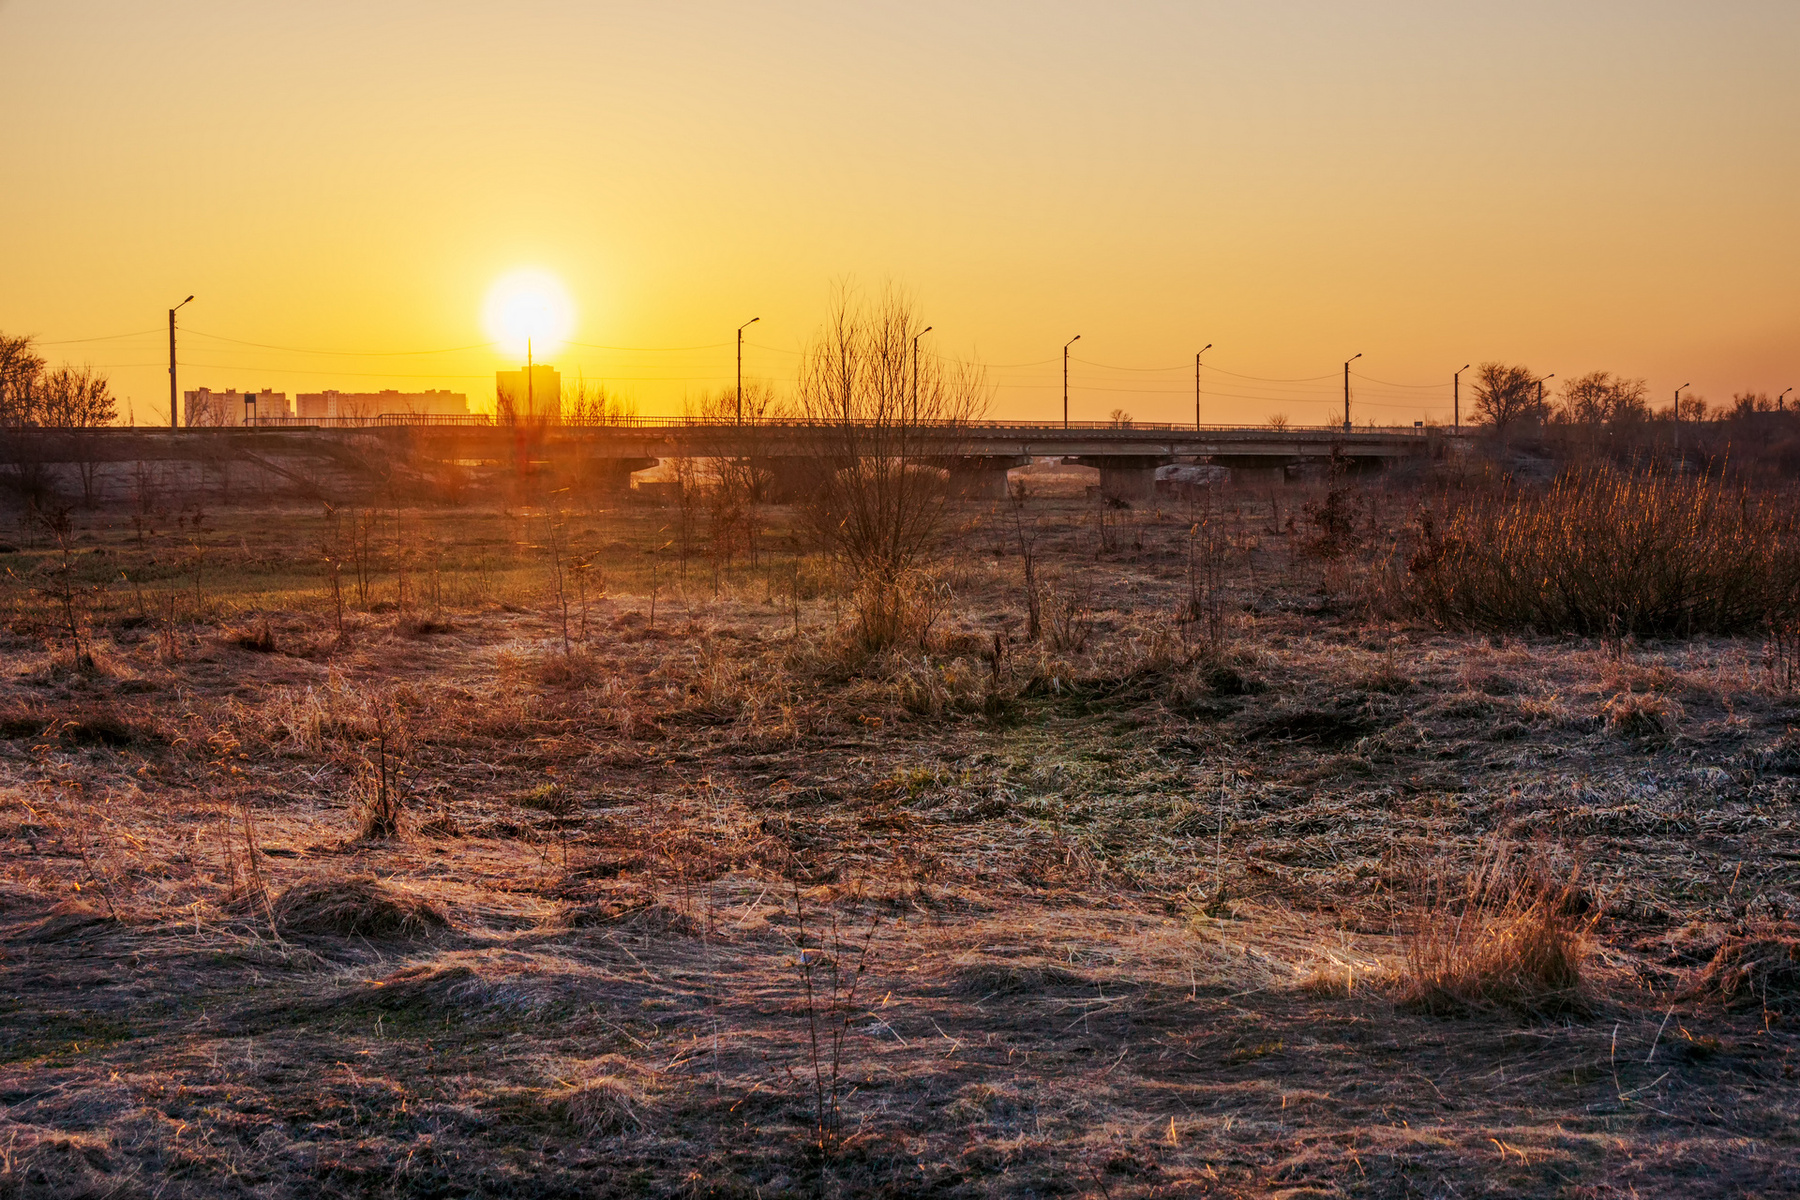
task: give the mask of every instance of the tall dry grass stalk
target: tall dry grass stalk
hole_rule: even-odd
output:
[[[1423,870],[1414,885],[1419,898],[1420,921],[1406,942],[1406,956],[1397,981],[1400,1003],[1439,1015],[1457,1015],[1480,1007],[1502,1007],[1537,1016],[1582,1011],[1587,1005],[1582,971],[1588,954],[1590,921],[1573,912],[1584,905],[1572,879],[1559,883],[1541,859],[1521,863],[1509,846],[1496,842],[1465,877],[1442,871]]]
[[[1453,627],[1564,632],[1593,636],[1679,636],[1750,633],[1791,621],[1800,607],[1800,509],[1784,497],[1729,485],[1717,479],[1687,479],[1656,470],[1631,472],[1589,467],[1566,474],[1540,495],[1509,487],[1477,491],[1454,505],[1441,521],[1429,511],[1421,517],[1411,560],[1387,576],[1388,591],[1401,607]]]

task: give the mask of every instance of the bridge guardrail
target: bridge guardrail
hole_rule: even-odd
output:
[[[499,423],[486,414],[457,415],[384,413],[365,416],[326,417],[264,416],[245,418],[245,428],[352,428],[429,427],[580,429],[713,429],[724,431],[742,428],[773,429],[819,428],[821,423],[802,418],[766,418],[734,423],[685,417],[618,417],[601,420],[573,420]],[[921,421],[914,427],[973,432],[1083,432],[1204,434],[1211,432],[1255,432],[1277,437],[1287,434],[1335,434],[1379,436],[1461,435],[1470,427],[1422,426],[1358,426],[1346,430],[1339,424],[1270,426],[1266,424],[1185,423],[1135,421],[1123,424],[1107,421]],[[873,427],[889,423],[863,420],[851,423],[863,427]]]

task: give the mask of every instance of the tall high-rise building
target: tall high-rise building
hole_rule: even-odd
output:
[[[496,417],[502,424],[510,420],[559,423],[561,418],[561,374],[553,368],[542,364],[533,364],[528,387],[526,370],[496,372]]]
[[[291,414],[286,394],[264,389],[259,392],[241,392],[235,389],[215,392],[207,387],[184,392],[186,424],[190,426],[221,426],[246,424],[258,417],[279,417]]]

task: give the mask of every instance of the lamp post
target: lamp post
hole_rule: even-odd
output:
[[[1469,369],[1470,364],[1466,364],[1463,368],[1453,374],[1453,424],[1455,428],[1460,428],[1460,371]]]
[[[1063,351],[1063,396],[1064,426],[1066,432],[1069,428],[1069,348],[1075,341],[1080,340],[1081,335],[1076,335],[1065,344]]]
[[[192,301],[195,297],[191,295],[168,311],[169,344],[170,416],[170,427],[172,431],[178,429],[177,408],[177,376],[176,353],[176,312],[187,303]]]
[[[1349,368],[1351,363],[1364,355],[1360,352],[1344,363],[1344,421],[1343,426],[1344,430],[1347,434],[1351,429]]]
[[[917,424],[918,413],[919,377],[919,341],[926,334],[932,331],[934,327],[928,326],[912,338],[912,412],[913,424]]]
[[[1777,400],[1777,411],[1785,411],[1784,399],[1786,395],[1795,390],[1790,387],[1781,393]]]
[[[1672,413],[1674,424],[1674,441],[1675,449],[1679,454],[1680,448],[1680,396],[1683,391],[1691,387],[1691,383],[1685,383],[1675,390]]]
[[[1209,342],[1201,351],[1196,353],[1195,360],[1195,393],[1196,433],[1199,433],[1201,426],[1201,408],[1200,397],[1201,382],[1200,378],[1201,356],[1213,346]]]
[[[1555,373],[1551,373],[1537,380],[1537,411],[1539,419],[1543,419],[1544,409],[1544,385],[1547,380],[1555,378]]]
[[[753,318],[737,328],[736,334],[737,350],[736,391],[736,424],[743,424],[742,401],[742,354],[744,338],[744,330],[761,319],[759,317]]]

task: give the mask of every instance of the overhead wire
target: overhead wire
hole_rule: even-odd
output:
[[[184,329],[183,333],[188,336],[196,336],[249,347],[287,352],[337,357],[385,357],[424,356],[460,352],[492,347],[498,343],[488,342],[457,347],[427,350],[371,351],[325,350],[283,346],[251,342],[210,333],[195,329]]]
[[[95,337],[71,339],[65,339],[53,341],[41,341],[36,344],[48,346],[77,344],[115,340],[163,332],[162,327],[147,330]]]

